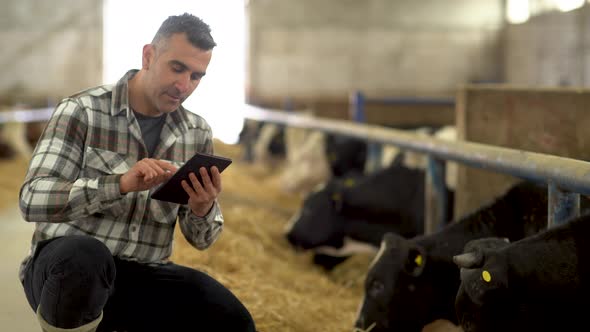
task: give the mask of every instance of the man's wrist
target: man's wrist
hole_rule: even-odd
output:
[[[192,213],[197,217],[201,218],[205,218],[206,216],[210,214],[215,204],[214,202],[206,209],[202,209],[206,212],[201,215],[201,212],[203,211],[195,212],[195,211],[191,209]]]

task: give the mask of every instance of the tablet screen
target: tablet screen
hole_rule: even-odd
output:
[[[176,172],[168,181],[164,183],[153,192],[150,197],[154,199],[181,204],[187,204],[189,197],[182,186],[180,181],[185,180],[190,184],[189,174],[192,172],[196,175],[200,183],[203,184],[199,171],[200,167],[205,167],[210,175],[210,168],[216,165],[220,173],[233,162],[231,159],[219,156],[201,153],[197,153],[181,167]]]

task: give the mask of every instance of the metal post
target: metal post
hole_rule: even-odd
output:
[[[243,152],[243,161],[250,163],[254,161],[254,152],[253,147],[255,142],[256,136],[258,130],[253,120],[248,119],[244,119],[243,131],[243,135],[241,138],[244,149]]]
[[[562,190],[556,186],[553,181],[548,181],[548,228],[566,223],[568,221],[572,218],[579,216],[580,200],[580,196],[578,193],[574,193]]]
[[[292,113],[294,109],[293,104],[293,102],[291,98],[290,97],[286,97],[283,101],[283,108],[286,112],[291,113]]]
[[[365,123],[366,121],[365,109],[364,108],[365,102],[365,98],[361,91],[357,90],[352,95],[350,101],[350,117],[354,122],[361,123]]]
[[[425,187],[425,209],[424,232],[426,234],[431,234],[443,228],[447,223],[450,218],[449,214],[447,201],[448,201],[445,178],[446,170],[446,163],[444,160],[438,159],[429,154],[427,157],[427,163]]]
[[[361,91],[357,90],[352,94],[350,102],[351,106],[350,112],[350,116],[353,121],[359,123],[367,123],[365,107],[367,100]],[[382,144],[373,141],[369,141],[368,144],[367,158],[366,169],[367,172],[372,172],[380,169],[381,158],[382,154]]]

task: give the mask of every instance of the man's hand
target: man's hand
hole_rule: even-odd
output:
[[[122,195],[129,192],[141,191],[149,189],[167,180],[175,173],[177,169],[175,166],[168,162],[156,159],[144,158],[138,162],[120,178],[120,191]]]
[[[217,167],[213,166],[211,169],[211,178],[209,175],[205,167],[200,167],[199,172],[203,181],[203,186],[198,180],[194,173],[189,174],[190,183],[184,180],[181,183],[185,191],[189,196],[188,203],[192,211],[196,216],[203,217],[210,211],[218,195],[221,191],[221,180],[220,173]]]

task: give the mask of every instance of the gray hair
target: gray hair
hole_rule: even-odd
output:
[[[164,42],[174,34],[179,33],[185,33],[190,43],[196,47],[206,51],[210,50],[217,45],[216,44],[211,35],[211,30],[208,24],[207,24],[199,18],[189,13],[185,13],[177,16],[169,16],[162,24],[155,35],[152,41],[154,45]]]

